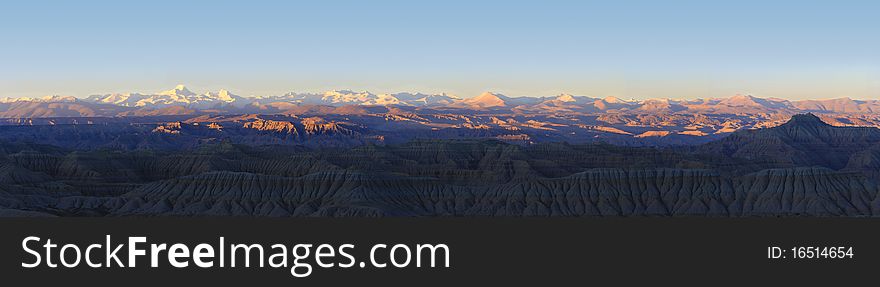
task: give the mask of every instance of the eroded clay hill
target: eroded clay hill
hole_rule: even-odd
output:
[[[277,145],[243,145],[226,141],[201,143],[185,150],[169,151],[107,148],[82,150],[18,142],[0,145],[0,216],[246,215],[251,216],[778,216],[880,216],[878,189],[880,158],[880,129],[829,126],[813,116],[803,115],[775,128],[736,132],[724,139],[696,147],[664,148],[627,147],[604,144],[582,144],[550,143],[519,145],[489,140],[417,140],[395,145],[362,145],[354,148]],[[312,128],[267,121],[256,127],[262,132],[301,134],[319,130],[341,133],[340,127],[317,121]],[[169,130],[188,128],[183,124],[168,126]]]

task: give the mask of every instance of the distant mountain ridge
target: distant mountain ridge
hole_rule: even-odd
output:
[[[628,101],[613,97],[597,98],[565,94],[547,97],[510,97],[496,93],[487,92],[472,98],[461,98],[448,94],[429,94],[405,92],[388,94],[376,94],[365,91],[335,90],[322,93],[292,93],[276,96],[243,97],[222,89],[216,92],[194,93],[182,85],[178,85],[173,89],[149,94],[131,93],[95,95],[82,99],[66,96],[53,96],[38,98],[0,98],[0,118],[40,117],[91,116],[168,115],[185,111],[192,113],[228,114],[245,113],[283,113],[289,109],[305,106],[392,106],[422,109],[462,109],[478,111],[528,113],[609,113],[642,114],[662,113],[763,114],[831,113],[842,114],[880,114],[880,100],[855,100],[848,98],[821,100],[802,100],[796,101],[740,95],[724,98],[687,100],[667,99],[650,99],[638,101]]]
[[[200,109],[221,108],[230,105],[241,105],[249,100],[243,97],[238,96],[222,89],[217,92],[210,92],[202,94],[197,94],[189,90],[184,85],[178,85],[174,89],[160,92],[155,94],[146,94],[132,93],[120,94],[94,95],[89,97],[84,100],[86,102],[115,105],[125,107],[165,108],[173,106],[177,106]]]
[[[31,99],[21,98],[0,100],[0,125],[28,125],[85,124],[107,121],[99,118],[114,118],[116,123],[143,124],[145,120],[155,128],[169,122],[192,120],[203,117],[254,115],[277,116],[298,122],[300,118],[317,117],[349,126],[363,132],[361,141],[373,142],[377,137],[392,142],[415,138],[459,138],[488,137],[514,142],[528,143],[545,141],[600,142],[628,145],[695,145],[722,138],[735,131],[773,127],[786,123],[793,114],[813,113],[829,124],[836,126],[880,127],[880,100],[863,100],[841,99],[796,101],[740,95],[724,98],[682,100],[657,98],[638,101],[629,101],[613,97],[598,98],[566,94],[544,97],[512,97],[497,93],[486,92],[471,98],[461,98],[447,94],[402,93],[376,94],[365,91],[337,90],[320,93],[289,93],[278,96],[243,97],[226,90],[201,93],[193,92],[181,84],[171,89],[155,93],[122,93],[97,95],[82,99],[66,96],[54,96]],[[239,128],[241,124],[201,122],[206,125],[211,124]]]

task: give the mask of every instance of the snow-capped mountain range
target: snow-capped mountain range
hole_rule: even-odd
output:
[[[289,93],[280,96],[258,97],[250,99],[253,102],[266,102],[281,101],[302,104],[325,105],[339,106],[344,105],[389,105],[412,106],[445,105],[450,104],[461,99],[453,95],[445,94],[433,94],[411,93],[406,92],[391,94],[375,94],[368,92],[359,92],[347,90],[332,90],[320,94],[314,93]]]
[[[361,92],[346,90],[335,90],[322,93],[289,93],[277,96],[242,97],[222,89],[216,92],[209,92],[198,94],[191,91],[183,85],[178,85],[173,89],[152,94],[131,93],[117,94],[93,95],[81,101],[102,104],[109,104],[126,107],[165,108],[175,106],[197,109],[215,109],[229,107],[235,107],[240,108],[276,102],[282,102],[295,104],[340,106],[345,105],[389,105],[412,106],[447,105],[459,100],[457,96],[446,94],[398,93],[392,94],[375,94],[365,91]],[[37,99],[19,98],[11,99],[2,100],[2,102],[29,101],[46,101],[45,98]]]
[[[44,103],[53,102],[74,102],[78,100],[77,98],[70,96],[65,96],[51,95],[53,96],[48,96],[36,98],[29,98],[25,97],[17,98],[8,97],[0,98],[0,103],[4,103],[6,104],[10,103],[23,102],[46,102]]]
[[[164,108],[174,106],[181,106],[189,108],[202,109],[216,108],[231,105],[243,106],[251,101],[247,98],[241,97],[233,94],[224,89],[217,92],[210,92],[202,94],[197,94],[189,90],[183,85],[178,85],[173,89],[153,94],[128,93],[122,94],[92,95],[83,101],[104,104],[110,104],[125,107],[135,107]]]
[[[782,113],[789,114],[805,112],[824,113],[873,114],[880,113],[880,100],[854,100],[849,98],[791,101],[783,99],[765,98],[743,95],[721,98],[688,100],[670,99],[652,99],[637,101],[628,101],[613,97],[597,98],[564,94],[546,97],[510,97],[496,93],[487,92],[472,98],[461,98],[448,94],[429,94],[404,92],[388,94],[376,94],[364,91],[337,90],[320,93],[290,93],[274,96],[242,97],[223,89],[216,92],[194,93],[181,84],[172,89],[155,93],[124,93],[95,95],[82,99],[66,96],[53,96],[38,98],[0,98],[0,117],[21,117],[70,115],[93,116],[188,114],[206,111],[217,114],[228,113],[282,113],[295,107],[314,106],[341,107],[346,106],[380,106],[440,110],[468,110],[484,112],[495,112],[547,114],[557,113],[644,114],[706,113],[721,114],[769,114]]]

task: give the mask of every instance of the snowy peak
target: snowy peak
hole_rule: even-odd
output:
[[[576,100],[573,95],[567,94],[561,94],[555,98],[556,101],[568,103],[571,102],[575,102]]]
[[[756,100],[756,98],[750,95],[737,95],[721,100],[720,103],[721,104],[733,107],[759,107],[763,106]]]
[[[542,100],[541,105],[563,106],[584,105],[595,99],[593,99],[587,97],[579,96],[574,96],[570,94],[561,94],[555,97],[543,98],[541,99],[547,99],[543,101]]]
[[[552,102],[570,104],[586,104],[591,103],[598,99],[585,96],[578,96],[566,93],[562,93],[556,96],[548,97],[540,97],[544,102]]]
[[[214,93],[215,92],[210,92],[206,94],[206,98],[210,99],[214,99],[220,101],[230,103],[242,98],[236,95],[235,95],[224,89],[220,89],[218,92]]]
[[[627,103],[627,102],[623,100],[616,97],[610,96],[609,96],[602,99],[605,103],[616,104],[622,104]]]
[[[349,104],[366,103],[376,99],[376,95],[366,91],[360,92],[356,92],[348,90],[332,90],[324,93],[321,99],[321,101],[328,103],[335,104]]]
[[[174,89],[165,91],[158,93],[158,95],[179,96],[195,96],[196,94],[187,89],[184,85],[180,84],[181,85],[177,85]]]
[[[0,98],[0,103],[4,103],[27,102],[42,102],[46,103],[55,102],[76,102],[77,98],[70,96],[49,95],[51,96],[47,96],[36,98],[29,98],[25,97],[19,98],[14,98],[8,97],[4,98]]]
[[[427,94],[402,92],[398,93],[374,94],[367,91],[337,90],[332,90],[322,93],[297,93],[291,92],[281,96],[272,96],[255,98],[261,102],[282,102],[298,104],[339,106],[352,105],[398,106],[418,106],[441,105],[449,105],[460,99],[452,95],[446,94]]]
[[[45,102],[74,102],[78,99],[72,96],[65,96],[53,95],[51,96],[46,96],[39,99],[40,101]]]
[[[642,101],[642,103],[656,103],[669,104],[671,100],[667,98],[653,98],[649,99]]]
[[[509,98],[500,94],[497,94],[489,92],[485,92],[480,95],[476,97],[461,101],[467,106],[475,108],[482,108],[503,107],[507,106],[507,101]]]
[[[673,106],[669,99],[649,99],[640,103],[639,111],[640,110],[658,112],[666,112],[671,110]]]
[[[222,89],[217,92],[210,92],[203,94],[197,94],[189,90],[183,85],[178,85],[173,89],[164,91],[153,94],[144,94],[134,93],[118,94],[98,95],[90,96],[86,100],[90,102],[112,104],[127,107],[163,108],[175,106],[190,108],[204,109],[221,107],[232,104],[239,106],[244,105],[251,102],[244,98],[233,94],[226,90]]]
[[[401,105],[414,106],[441,105],[448,105],[461,99],[456,96],[444,93],[438,94],[428,94],[416,93],[401,92],[389,95],[399,100]]]

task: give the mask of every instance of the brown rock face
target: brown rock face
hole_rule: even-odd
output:
[[[323,119],[319,117],[312,117],[303,119],[301,123],[304,127],[305,134],[310,135],[332,135],[334,134],[351,135],[355,134],[355,132],[351,130],[346,128],[335,122],[328,122]]]
[[[254,129],[262,131],[268,131],[280,133],[294,134],[298,135],[299,133],[293,123],[289,122],[282,121],[266,120],[258,119],[253,121],[244,123],[242,127],[249,129]]]

